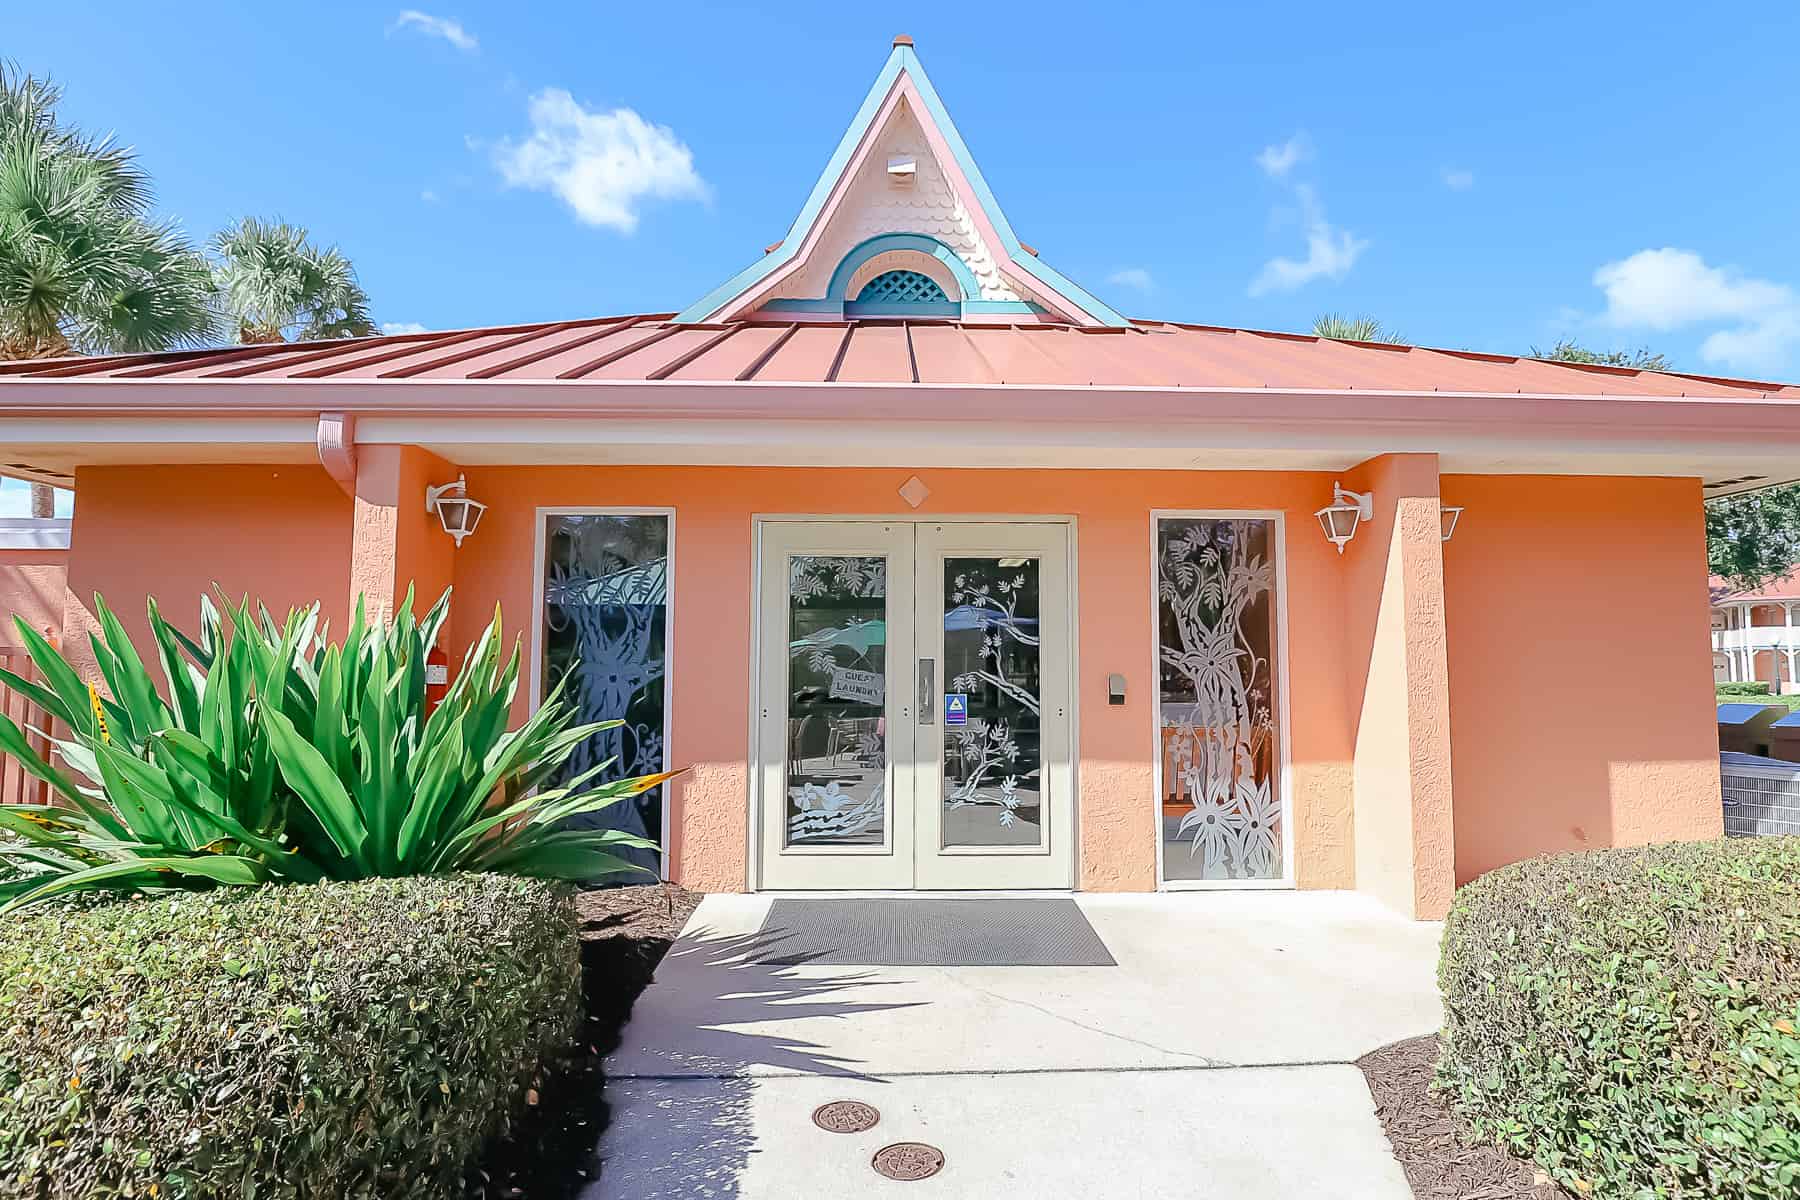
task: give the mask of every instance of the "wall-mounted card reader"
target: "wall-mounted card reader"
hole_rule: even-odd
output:
[[[1126,702],[1126,685],[1125,676],[1120,673],[1113,673],[1108,675],[1108,701],[1111,706],[1123,706]]]

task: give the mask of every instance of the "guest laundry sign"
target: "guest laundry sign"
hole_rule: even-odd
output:
[[[961,726],[967,723],[968,710],[967,695],[960,693],[946,693],[944,699],[944,726]]]
[[[885,703],[885,689],[884,678],[881,673],[833,666],[831,672],[828,693],[829,698],[879,706]]]

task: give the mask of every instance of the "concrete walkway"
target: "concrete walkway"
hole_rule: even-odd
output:
[[[607,1069],[612,1122],[602,1146],[603,1171],[589,1198],[709,1197],[781,1200],[878,1196],[991,1198],[1329,1197],[1409,1200],[1410,1192],[1374,1117],[1368,1092],[1352,1060],[1383,1044],[1434,1030],[1440,1019],[1434,979],[1438,926],[1405,921],[1355,893],[1215,892],[1076,898],[1118,963],[1116,967],[892,967],[788,966],[756,962],[767,896],[708,896],[644,993]],[[944,1151],[946,1166],[934,1179],[902,1184],[875,1175],[870,1156],[895,1141],[924,1141]],[[863,1134],[826,1134],[809,1120],[815,1106],[834,1099],[861,1099],[882,1111],[880,1124]]]

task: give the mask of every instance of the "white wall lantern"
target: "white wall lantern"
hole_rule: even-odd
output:
[[[1441,540],[1446,543],[1451,540],[1459,517],[1464,510],[1462,506],[1456,506],[1440,505]]]
[[[425,503],[426,511],[437,515],[445,531],[459,548],[462,540],[475,531],[487,506],[467,496],[466,478],[460,474],[457,480],[447,484],[427,487]]]
[[[1345,546],[1353,537],[1360,521],[1372,520],[1372,493],[1359,493],[1343,489],[1340,483],[1334,482],[1332,503],[1318,510],[1315,514],[1327,539],[1335,546],[1341,556]]]

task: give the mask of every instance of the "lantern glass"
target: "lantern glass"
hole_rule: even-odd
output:
[[[427,509],[436,513],[444,530],[459,548],[464,538],[476,530],[487,506],[466,496],[466,483],[460,478],[452,483],[428,489]]]
[[[1342,553],[1345,544],[1354,536],[1360,517],[1360,508],[1355,504],[1331,504],[1317,511],[1316,516],[1327,539]]]
[[[1460,516],[1463,510],[1463,506],[1440,506],[1441,540],[1446,543],[1451,539]]]

